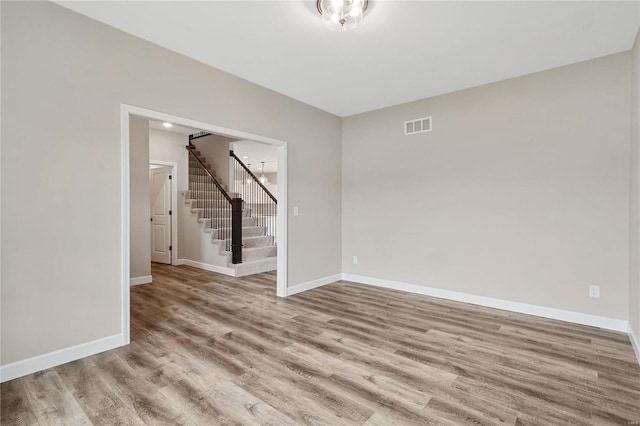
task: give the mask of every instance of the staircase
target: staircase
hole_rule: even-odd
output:
[[[277,266],[277,250],[273,235],[267,235],[267,229],[262,218],[245,205],[242,210],[242,240],[241,259],[234,263],[231,249],[232,235],[232,212],[229,204],[228,197],[233,198],[240,197],[237,193],[222,194],[220,189],[226,193],[227,187],[221,184],[219,188],[213,184],[210,174],[220,183],[220,180],[200,152],[194,149],[187,147],[189,151],[189,190],[184,193],[184,201],[194,216],[198,223],[203,225],[203,231],[208,240],[213,244],[218,246],[218,252],[226,261],[225,267],[232,269],[237,277],[275,270]]]

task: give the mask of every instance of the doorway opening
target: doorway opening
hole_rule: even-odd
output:
[[[286,297],[287,275],[287,143],[282,141],[233,129],[225,128],[214,124],[201,122],[155,111],[123,104],[121,108],[121,149],[122,171],[122,268],[121,272],[122,280],[122,335],[126,344],[130,343],[130,309],[131,213],[130,209],[131,197],[131,181],[132,167],[130,155],[130,122],[132,118],[138,118],[169,123],[176,125],[199,130],[213,134],[238,140],[247,140],[274,147],[276,151],[278,176],[278,198],[276,220],[278,231],[276,239],[277,255],[277,268],[276,293],[278,297]],[[172,247],[171,264],[178,264],[178,252],[175,248],[178,241],[173,236],[178,228],[173,213],[171,223]],[[179,191],[174,198],[172,194],[172,208],[176,208],[181,203]],[[174,170],[176,174],[185,172]],[[166,165],[159,163],[160,167]]]

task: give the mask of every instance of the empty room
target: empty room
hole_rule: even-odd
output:
[[[0,1],[0,224],[0,421],[1,425],[225,424],[259,425],[640,425],[640,1],[511,1],[269,0],[257,1]]]

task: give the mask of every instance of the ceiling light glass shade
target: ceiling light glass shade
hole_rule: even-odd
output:
[[[264,174],[264,163],[266,162],[261,162],[261,176],[259,179],[260,183],[264,185],[265,186],[269,186],[269,182],[267,177]]]
[[[317,0],[317,8],[321,15],[325,24],[331,29],[339,31],[346,31],[357,27],[362,19],[362,16],[368,5],[368,0]]]

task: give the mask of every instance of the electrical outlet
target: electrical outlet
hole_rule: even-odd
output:
[[[589,297],[594,298],[600,298],[600,287],[598,286],[592,285],[590,286],[589,287]]]
[[[356,265],[358,264],[358,256],[353,256],[352,261],[353,264]]]
[[[298,207],[294,207],[293,209],[293,213],[294,217],[300,216],[299,215],[299,211]]]

